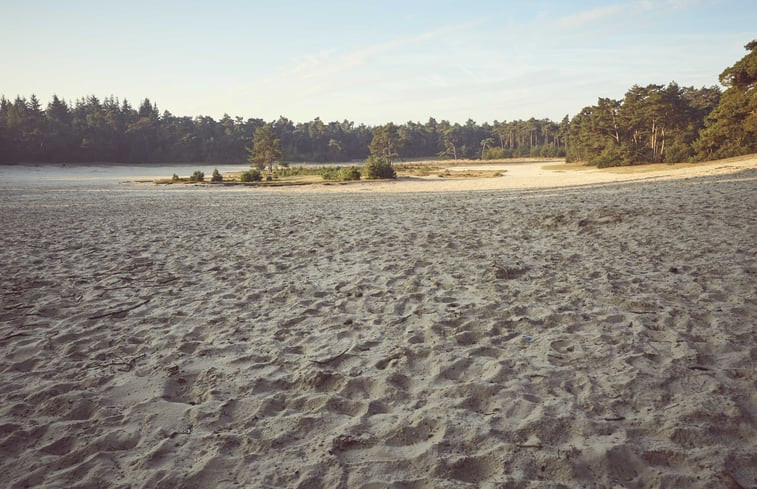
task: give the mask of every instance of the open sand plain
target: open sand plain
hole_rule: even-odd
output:
[[[125,185],[44,186],[0,183],[1,246],[0,367],[0,486],[12,488],[564,488],[757,488],[757,340],[757,158],[746,158],[684,168],[664,167],[642,173],[573,169],[544,171],[539,164],[513,165],[502,177],[483,180],[427,179],[283,189]]]

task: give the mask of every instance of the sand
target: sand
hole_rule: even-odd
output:
[[[0,186],[2,236],[0,334],[0,471],[3,487],[86,488],[542,488],[757,487],[756,290],[757,158],[638,173],[586,170],[544,170],[536,163],[509,167],[504,177],[483,180],[425,179],[274,190],[131,185],[108,187]]]

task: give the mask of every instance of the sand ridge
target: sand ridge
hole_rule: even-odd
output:
[[[444,487],[754,487],[757,483],[755,299],[757,171],[748,169],[679,179],[558,188],[415,193],[345,192],[286,191],[126,187],[119,191],[6,189],[0,195],[3,251],[0,321],[0,469],[8,487],[299,487]]]

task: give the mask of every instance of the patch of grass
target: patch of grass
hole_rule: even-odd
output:
[[[282,178],[301,176],[306,176],[321,175],[322,171],[328,167],[314,166],[297,166],[293,167],[283,168],[278,168],[275,172],[275,177]]]

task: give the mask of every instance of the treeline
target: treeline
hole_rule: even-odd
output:
[[[633,86],[621,101],[601,97],[597,104],[581,110],[569,123],[567,161],[584,161],[601,167],[653,162],[672,162],[695,161],[741,155],[757,152],[757,40],[744,46],[749,53],[732,66],[725,69],[719,77],[720,83],[727,88],[724,93],[717,87],[696,89],[692,87],[680,87],[675,83],[664,85]]]
[[[269,123],[261,119],[225,116],[217,121],[208,116],[184,117],[161,111],[147,98],[136,109],[127,101],[111,96],[101,100],[91,95],[71,103],[54,96],[44,109],[35,95],[27,99],[19,95],[12,101],[0,96],[0,163],[33,162],[203,162],[213,164],[246,163],[255,131],[265,125],[279,140],[284,159],[290,162],[331,162],[360,160],[368,157],[374,136],[382,131],[392,135],[391,153],[401,159],[433,157],[483,159],[518,157],[565,157],[569,161],[583,161],[600,166],[626,165],[647,162],[673,162],[717,158],[757,152],[757,40],[746,45],[747,55],[720,75],[720,83],[727,88],[723,93],[718,87],[681,87],[676,84],[633,86],[621,101],[601,97],[595,105],[586,107],[571,119],[567,115],[559,124],[546,118],[477,124],[472,119],[463,124],[430,118],[426,123],[413,122],[372,127],[347,121],[326,123],[317,118],[311,122],[295,123],[284,117]]]
[[[261,119],[225,116],[219,121],[207,116],[179,117],[165,111],[161,114],[156,105],[146,98],[137,108],[112,96],[101,100],[91,95],[71,103],[54,96],[44,109],[36,96],[32,95],[29,99],[19,96],[13,101],[0,96],[0,163],[25,162],[178,162],[245,163],[255,130],[267,124]],[[440,157],[459,158],[497,158],[519,156],[564,156],[567,118],[561,126],[546,119],[478,124],[470,120],[463,125],[430,118],[426,123],[410,122],[395,127],[400,158]],[[325,123],[319,119],[297,124],[283,116],[269,124],[280,143],[286,161],[335,162],[363,159],[368,156],[370,144],[378,127],[370,127],[348,121]]]
[[[566,157],[567,161],[585,161],[600,167],[626,165],[644,162],[680,162],[690,160],[694,155],[693,144],[705,126],[705,119],[718,105],[721,93],[718,87],[696,89],[692,87],[680,87],[674,83],[666,85],[633,86],[626,94],[623,100],[600,98],[597,104],[583,109],[569,122],[569,146]]]
[[[0,96],[0,163],[27,162],[121,162],[125,163],[168,162],[245,163],[254,132],[266,122],[260,119],[224,116],[220,121],[207,116],[190,117],[173,115],[169,111],[159,112],[157,105],[146,99],[137,108],[112,96],[102,100],[90,95],[71,104],[54,96],[45,109],[33,94],[29,99],[19,96],[12,102]],[[282,117],[273,124],[285,143],[284,149],[289,159],[322,161],[365,157],[372,136],[370,128],[349,122],[324,124],[319,120],[296,125]]]

